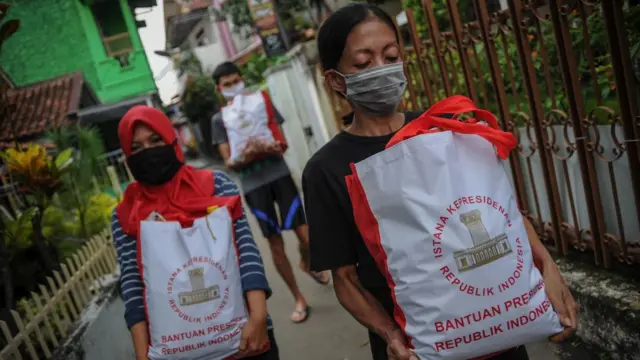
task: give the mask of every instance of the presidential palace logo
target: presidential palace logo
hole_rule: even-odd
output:
[[[198,267],[188,271],[189,278],[191,283],[192,291],[188,292],[181,292],[178,294],[180,306],[187,306],[212,301],[220,298],[220,290],[218,285],[213,285],[205,288],[204,271],[204,267]]]
[[[509,213],[509,208],[515,208],[512,203],[508,208],[489,196],[475,195],[461,196],[448,205],[435,226],[432,243],[434,259],[441,259],[440,272],[445,279],[462,292],[474,296],[491,296],[509,289],[520,279],[525,271],[525,259],[530,253],[526,238],[521,239],[520,236],[526,236],[524,225],[518,215],[514,219]],[[498,271],[504,279],[492,284],[487,283],[483,271],[492,273]],[[485,225],[485,221],[491,221],[490,229],[501,228],[492,235]],[[515,261],[504,261],[502,265],[485,267],[490,264],[499,264],[499,260],[507,257]],[[467,230],[469,234],[469,239],[459,232]],[[447,230],[450,226],[456,227],[455,231]],[[447,237],[455,237],[457,241],[451,241]],[[508,231],[515,224],[516,228]]]
[[[225,309],[229,301],[230,292],[227,273],[221,263],[212,258],[204,256],[194,256],[181,266],[175,269],[170,276],[166,290],[169,297],[169,307],[184,321],[192,323],[202,323],[216,319]]]
[[[505,232],[494,237],[491,236],[484,225],[480,210],[476,209],[460,214],[460,221],[467,227],[473,243],[472,247],[454,252],[454,257],[457,267],[460,272],[468,271],[491,263],[513,252],[512,248]]]

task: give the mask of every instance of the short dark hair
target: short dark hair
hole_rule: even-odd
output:
[[[220,85],[219,84],[221,77],[230,75],[237,74],[241,75],[241,72],[239,68],[235,63],[231,62],[224,62],[216,67],[212,75],[214,81],[216,85]]]
[[[333,13],[327,18],[319,29],[317,39],[319,55],[322,67],[326,70],[336,69],[339,63],[345,48],[347,37],[355,27],[370,17],[373,16],[379,19],[390,27],[395,32],[398,42],[399,39],[395,24],[391,16],[382,9],[374,5],[363,3],[351,3],[344,6]]]

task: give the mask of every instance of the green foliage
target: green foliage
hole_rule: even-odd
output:
[[[43,233],[45,237],[55,242],[59,242],[69,238],[78,238],[81,231],[80,225],[78,224],[77,217],[71,215],[66,211],[57,206],[50,206],[44,211],[43,222]]]
[[[246,38],[250,37],[254,32],[253,30],[254,26],[247,0],[228,0],[223,3],[220,10],[214,9],[220,19],[230,19],[234,26],[234,32]]]
[[[71,155],[61,153],[58,157],[68,157],[68,173],[61,178],[65,186],[63,191],[58,192],[59,199],[64,203],[77,211],[79,225],[85,238],[91,237],[91,232],[88,226],[87,217],[91,199],[97,192],[100,184],[105,184],[107,180],[100,169],[103,165],[100,161],[101,156],[104,152],[104,148],[98,129],[89,127],[77,127],[72,129],[68,128],[58,129],[49,134],[49,138],[53,140],[58,148],[71,144],[75,145],[76,149]]]
[[[34,317],[41,313],[37,305],[36,301],[31,297],[26,297],[28,298],[23,298],[17,303],[16,310],[23,318],[29,314],[30,314]],[[46,321],[50,324],[56,323],[56,319],[60,319],[64,318],[65,313],[61,307],[63,303],[59,303],[56,307],[54,312],[49,312],[46,317]],[[53,331],[56,337],[61,337],[62,335],[57,327],[53,327]],[[32,335],[31,341],[37,341],[36,337]]]
[[[89,199],[85,221],[89,234],[93,236],[99,233],[109,226],[111,216],[117,204],[117,200],[114,198],[106,194],[98,194],[93,196]]]
[[[602,99],[602,104],[615,110],[619,107],[610,56],[609,39],[600,7],[595,7],[588,17],[589,43],[587,44],[583,29],[581,15],[576,11],[568,14],[569,32],[578,67],[578,71],[586,112],[599,105],[597,99],[599,95]],[[527,35],[532,51],[530,55],[535,71],[539,90],[545,111],[559,109],[569,113],[560,60],[563,55],[558,52],[552,21],[540,21],[540,33],[533,24],[529,25]],[[519,112],[530,113],[527,100],[524,80],[521,72],[520,57],[516,48],[514,34],[508,32],[504,40],[501,34],[496,37],[495,47],[498,63],[507,95],[510,112],[514,114]],[[483,102],[483,88],[487,90],[488,101],[487,108],[498,114],[498,105],[496,101],[490,68],[486,59],[484,42],[473,43],[473,51],[468,51],[477,91]],[[436,98],[441,99],[446,97],[437,74],[441,71],[446,73],[455,92],[467,93],[459,53],[454,50],[446,59],[446,71],[440,70],[436,61],[432,61],[437,77],[437,84],[432,89]],[[624,11],[624,20],[628,33],[632,62],[640,63],[640,6],[632,6]],[[426,107],[426,98],[415,54],[411,53],[407,60],[410,65],[409,70],[420,101],[418,106]],[[423,39],[429,38],[420,0],[404,0],[405,7],[410,7],[414,9],[419,32]],[[434,10],[441,31],[451,29],[443,24],[450,22],[445,0],[434,0]],[[589,47],[592,52],[595,71],[595,80],[590,68],[588,53]],[[435,59],[435,53],[432,47],[427,46],[427,54],[422,57]],[[477,68],[473,52],[477,53],[480,61],[480,69]],[[547,62],[543,56],[543,43],[547,54]],[[598,85],[599,94],[595,93],[594,80]],[[509,66],[514,76],[512,80],[510,76]],[[453,69],[456,69],[457,77],[453,77]],[[551,83],[548,86],[546,72]],[[514,98],[514,93],[519,97],[519,101]],[[463,7],[459,4],[458,8],[462,11]],[[609,121],[603,118],[598,121]]]
[[[80,211],[76,208],[68,208],[69,204],[60,199],[56,203],[45,210],[43,218],[43,232],[48,239],[56,244],[61,251],[62,257],[70,253],[81,244],[82,240],[98,234],[108,226],[110,217],[114,209],[117,204],[117,200],[111,196],[103,193],[99,193],[88,197],[86,208],[83,214],[84,228],[81,224],[81,216]]]
[[[189,50],[185,50],[181,55],[180,59],[177,65],[178,76],[181,77],[184,75],[190,75],[199,76],[204,74],[203,68],[201,63],[193,51]]]
[[[217,13],[220,18],[231,19],[234,26],[234,31],[244,37],[247,38],[254,34],[254,23],[246,0],[227,0],[222,5],[221,9]],[[302,12],[307,10],[307,3],[303,0],[278,0],[274,2],[281,24],[287,31],[296,30],[302,27],[308,22],[301,17],[298,13]]]
[[[301,30],[301,28],[305,23],[305,19],[298,14],[308,10],[307,2],[303,0],[274,0],[281,24],[283,28],[290,32],[297,30]]]
[[[220,97],[217,93],[215,84],[213,80],[209,75],[202,74],[198,76],[194,76],[188,80],[182,99],[181,111],[192,123],[204,119],[210,119],[213,114],[217,111],[220,103]]]
[[[421,37],[425,39],[428,38],[428,27],[426,17],[422,3],[422,0],[402,0],[403,8],[413,10],[417,29]],[[451,23],[449,19],[449,14],[447,6],[447,0],[433,0],[433,9],[437,24],[440,32],[451,30]],[[470,22],[475,20],[474,9],[469,0],[457,0],[459,13],[462,23]]]
[[[249,59],[245,65],[241,69],[246,86],[252,86],[263,83],[264,79],[263,75],[269,66],[270,61],[268,57],[264,54],[253,54]]]
[[[3,217],[4,229],[1,234],[7,250],[8,261],[14,256],[17,251],[32,247],[33,231],[31,222],[37,211],[36,207],[32,207],[18,215],[17,219],[13,220],[6,217],[3,212],[0,215]]]
[[[264,72],[270,67],[279,65],[288,61],[288,57],[284,56],[269,58],[264,54],[253,54],[241,69],[244,80],[247,87],[262,86],[265,80],[263,76]]]

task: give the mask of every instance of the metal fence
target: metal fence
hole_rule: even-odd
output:
[[[640,263],[640,115],[639,107],[640,33],[640,7],[634,1],[612,0],[508,0],[506,9],[490,14],[483,0],[461,1],[445,0],[449,27],[440,29],[434,10],[435,0],[422,0],[422,8],[406,9],[408,33],[404,54],[409,82],[404,107],[409,110],[424,110],[439,100],[454,94],[464,94],[499,117],[502,129],[515,133],[520,143],[506,164],[521,209],[533,223],[544,242],[561,256],[578,252],[590,252],[596,264],[612,268],[617,262],[629,265]],[[473,21],[463,23],[460,12],[473,5]],[[338,113],[344,114],[344,103],[333,101]]]

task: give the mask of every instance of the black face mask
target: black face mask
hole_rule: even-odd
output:
[[[181,167],[184,164],[178,160],[174,148],[174,144],[145,149],[127,158],[127,163],[134,178],[139,182],[145,185],[149,185],[156,186],[161,185],[171,180]]]

